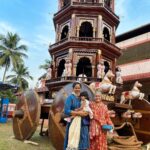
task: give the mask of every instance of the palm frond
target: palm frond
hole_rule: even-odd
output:
[[[45,59],[45,64],[39,66],[40,69],[42,69],[46,70],[50,67],[51,63],[51,61],[47,59]]]
[[[27,46],[25,45],[19,45],[20,40],[21,40],[18,34],[14,34],[10,32],[8,32],[6,36],[4,35],[0,35],[0,54],[1,52],[0,59],[0,66],[5,67],[4,78],[5,80],[5,76],[6,72],[11,65],[12,64],[15,69],[17,66],[17,64],[23,63],[23,58],[27,58],[27,55],[24,53],[22,52],[27,51]]]
[[[27,51],[28,49],[26,45],[20,45],[20,46],[15,48],[14,50],[23,51],[21,50]]]

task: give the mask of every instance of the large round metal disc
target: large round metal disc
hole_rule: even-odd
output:
[[[59,90],[56,94],[56,95],[52,108],[50,109],[49,118],[49,124],[48,128],[49,132],[49,136],[53,144],[57,150],[62,150],[63,148],[65,132],[65,127],[60,122],[61,118],[61,114],[64,108],[64,104],[67,97],[71,94],[72,90],[72,83],[70,83],[68,84]],[[89,96],[89,99],[92,100],[94,96],[92,92],[89,87],[85,84],[82,83],[82,87],[81,91],[87,91]]]
[[[20,96],[18,104],[16,106],[16,110],[22,110],[24,115],[23,116],[22,118],[17,118],[19,117],[14,116],[13,121],[13,131],[16,139],[22,140],[26,140],[30,138],[34,133],[35,132],[38,125],[39,124],[40,114],[41,111],[39,110],[41,109],[40,104],[40,100],[37,94],[34,90],[30,90],[25,92]]]
[[[54,114],[58,112],[62,112],[63,110],[65,101],[68,96],[72,93],[72,88],[73,90],[72,85],[74,83],[70,83],[66,85],[57,92],[56,94],[52,108]],[[82,85],[81,92],[83,91],[87,91],[89,96],[89,100],[93,100],[94,96],[93,92],[91,90],[88,85],[87,85],[83,83],[80,84]]]

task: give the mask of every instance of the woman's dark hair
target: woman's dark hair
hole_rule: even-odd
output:
[[[87,99],[89,100],[89,96],[87,91],[84,91],[80,93],[80,97],[83,96]]]
[[[82,88],[82,87],[81,83],[76,81],[77,82],[74,82],[72,86],[73,88],[78,84],[79,84],[81,88]]]

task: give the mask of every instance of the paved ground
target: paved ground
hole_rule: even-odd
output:
[[[40,129],[39,127],[33,136],[30,140],[39,144],[40,145],[36,146],[30,144],[26,144],[21,141],[19,141],[15,139],[12,138],[13,134],[12,125],[12,121],[9,120],[6,124],[1,124],[0,122],[0,150],[55,150],[52,145],[49,138],[46,136],[41,137],[39,134],[39,129]]]

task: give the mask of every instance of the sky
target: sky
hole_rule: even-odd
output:
[[[44,70],[39,69],[39,65],[44,64],[44,59],[50,59],[50,56],[48,52],[48,48],[49,44],[55,43],[55,32],[53,22],[53,14],[58,11],[58,0],[0,0],[0,34],[4,34],[4,35],[8,32],[17,33],[21,38],[21,43],[19,44],[24,44],[28,46],[28,50],[27,54],[29,59],[25,59],[25,64],[28,68],[30,73],[34,78],[34,80],[29,82],[32,89],[36,84],[37,80],[44,72]],[[116,14],[120,17],[120,23],[115,34],[118,35],[128,31],[146,24],[150,22],[150,0],[115,0],[115,10]],[[2,79],[4,70],[1,67],[0,72],[0,82]],[[8,76],[11,72],[11,69],[7,74]]]

